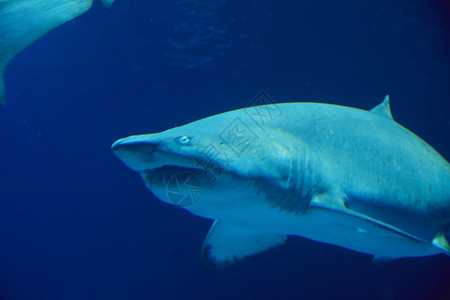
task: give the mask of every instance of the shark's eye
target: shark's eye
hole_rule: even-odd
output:
[[[190,141],[190,137],[187,136],[183,136],[178,139],[179,144],[185,145],[189,143]]]

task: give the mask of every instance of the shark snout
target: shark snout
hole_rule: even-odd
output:
[[[168,146],[167,138],[165,139],[158,134],[150,134],[148,135],[140,135],[132,136],[117,140],[111,147],[116,156],[126,164],[130,168],[136,171],[142,172],[140,171],[155,169],[164,166],[193,167],[198,169],[198,162],[191,157],[182,155],[177,148],[181,145],[178,145],[174,148]]]
[[[159,147],[159,142],[153,141],[146,136],[133,136],[117,140],[111,147],[116,156],[126,164],[130,168],[137,171],[154,168],[155,166],[154,152]]]

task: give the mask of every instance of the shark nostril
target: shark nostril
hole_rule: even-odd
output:
[[[129,167],[134,170],[141,170],[146,168],[153,167],[152,163],[154,162],[156,154],[154,153],[158,152],[159,143],[144,141],[139,142],[135,140],[135,137],[118,140],[112,145],[112,149],[115,155],[119,158]]]
[[[157,147],[158,144],[145,142],[128,142],[119,140],[112,145],[112,150],[115,151],[125,151],[137,153],[146,153],[146,154],[150,153],[150,154],[154,152]]]

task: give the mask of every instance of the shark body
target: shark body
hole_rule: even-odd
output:
[[[215,220],[204,242],[202,256],[207,263],[214,266],[226,265],[284,243],[288,235],[295,235],[373,255],[378,259],[427,256],[442,253],[450,255],[449,237],[450,233],[450,164],[424,141],[392,120],[388,95],[382,103],[370,111],[341,106],[317,103],[291,103],[251,107],[221,114],[155,134],[133,136],[116,141],[112,147],[115,153],[127,166],[140,173],[150,190],[162,201],[184,207],[193,214]]]
[[[93,0],[0,0],[0,109],[4,104],[4,91],[3,72],[11,59],[28,46],[51,30],[75,18],[89,10],[92,4]],[[99,0],[104,8],[109,8],[115,0]]]

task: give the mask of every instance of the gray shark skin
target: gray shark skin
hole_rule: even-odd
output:
[[[51,30],[77,17],[85,12],[91,7],[93,0],[0,0],[0,109],[4,104],[4,90],[3,73],[10,60],[14,58],[18,53]],[[115,0],[99,0],[104,8],[109,8]]]
[[[214,220],[203,246],[202,257],[210,266],[223,266],[284,243],[288,235],[295,235],[373,255],[375,260],[443,254],[450,255],[449,237],[450,233],[450,164],[424,141],[394,121],[390,112],[389,96],[385,100],[371,111],[320,103],[290,103],[256,106],[224,113],[203,119],[159,133],[133,136],[118,140],[112,146],[114,153],[130,168],[139,172],[150,190],[162,201],[184,207],[193,214]]]

